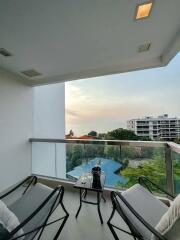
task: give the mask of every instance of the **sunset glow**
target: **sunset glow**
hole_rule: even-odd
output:
[[[154,116],[167,113],[171,116],[180,116],[180,109],[179,105],[180,97],[180,70],[179,66],[180,58],[180,54],[178,54],[167,67],[119,74],[100,77],[88,79],[84,79],[66,83],[66,134],[71,128],[76,135],[87,134],[89,131],[94,130],[98,132],[106,132],[113,129],[121,127],[126,127],[126,122],[128,119],[141,117],[150,115]]]

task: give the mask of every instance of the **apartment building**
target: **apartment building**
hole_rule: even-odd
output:
[[[180,118],[174,117],[169,117],[168,114],[164,114],[164,115],[156,117],[149,116],[149,117],[140,118],[136,119],[132,119],[127,122],[127,127],[128,129],[133,131],[136,135],[144,137],[148,137],[153,140],[168,140],[179,139],[180,137]]]

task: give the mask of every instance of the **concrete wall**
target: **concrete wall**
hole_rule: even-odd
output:
[[[17,76],[2,69],[0,69],[0,192],[4,190],[17,182],[22,179],[31,174],[31,145],[28,141],[28,138],[32,136],[32,88],[20,82],[21,78]]]
[[[64,83],[57,83],[59,84],[54,84],[42,86],[38,86],[33,88],[33,96],[34,94],[33,101],[33,135],[34,137],[43,138],[64,138],[65,134],[65,87]]]
[[[62,83],[55,84],[35,87],[33,89],[33,137],[40,138],[55,138],[64,139],[65,135],[65,85],[66,84]],[[32,154],[32,173],[43,175],[61,178],[66,178],[66,157],[65,144],[43,143],[33,143]]]

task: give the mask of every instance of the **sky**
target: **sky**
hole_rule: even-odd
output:
[[[65,96],[66,118],[66,133],[69,133],[70,129],[72,129],[75,135],[78,136],[86,134],[93,130],[99,133],[104,133],[120,127],[126,128],[126,121],[133,118],[138,118],[146,116],[157,116],[166,113],[173,117],[180,117],[180,52],[174,58],[166,67],[156,68],[151,69],[118,74],[110,75],[99,77],[78,80],[65,83]]]

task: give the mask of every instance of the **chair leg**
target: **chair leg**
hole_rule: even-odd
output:
[[[63,221],[55,236],[53,239],[53,240],[57,240],[66,222],[69,216],[66,216]]]
[[[87,194],[87,190],[86,188],[83,192],[83,195],[82,193],[84,200],[86,198]]]
[[[62,208],[66,214],[67,216],[68,218],[69,216],[69,214],[65,208],[64,204],[63,203],[62,201],[61,203],[60,203]]]
[[[113,209],[109,219],[107,223],[108,226],[115,240],[119,240],[119,239],[114,229],[112,223],[111,225],[111,221],[114,215],[115,211],[115,207],[113,205]],[[131,233],[124,231],[126,230],[120,229],[118,230],[125,232],[127,234],[131,235],[134,239],[135,240],[139,239],[140,240],[142,239],[140,239],[138,238],[133,235],[131,231]]]
[[[101,197],[100,199],[100,194],[101,193],[97,192],[97,207],[100,220],[101,224],[103,224],[103,221],[100,209],[100,203]]]
[[[115,208],[113,206],[113,209],[109,219],[107,223],[108,226],[115,240],[119,240],[119,239],[114,229],[113,228],[112,224],[111,226],[111,221],[113,217],[115,212]]]
[[[66,214],[66,216],[64,218],[63,222],[62,222],[60,227],[57,232],[54,238],[53,239],[53,240],[57,240],[66,222],[69,217],[69,214],[65,208],[64,204],[63,203],[62,201],[60,204],[63,210]]]

